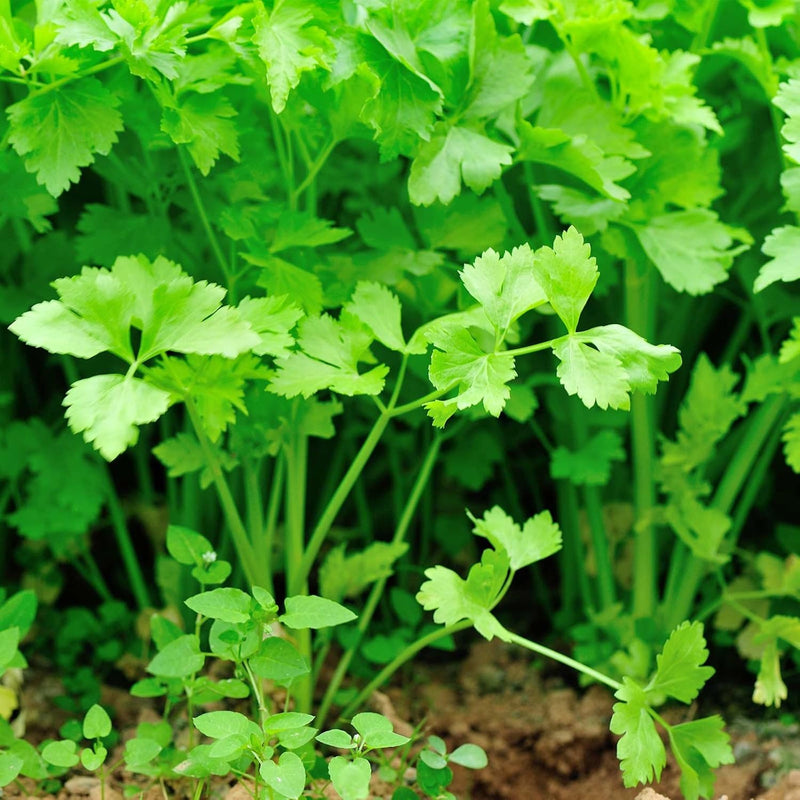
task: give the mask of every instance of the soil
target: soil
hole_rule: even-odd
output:
[[[482,746],[489,756],[489,767],[478,772],[456,767],[452,791],[461,800],[680,800],[679,773],[673,762],[667,764],[660,783],[648,788],[624,789],[615,753],[616,739],[607,729],[614,700],[610,693],[597,685],[582,691],[567,687],[557,678],[543,677],[517,650],[497,641],[477,643],[459,665],[415,665],[412,682],[373,695],[373,708],[391,717],[398,732],[411,733],[413,724],[424,722],[424,732],[444,737],[450,749],[468,741]],[[800,800],[800,729],[799,725],[728,718],[737,763],[718,769],[714,800]],[[35,741],[54,736],[66,717],[52,703],[62,691],[59,681],[43,672],[27,676],[22,696],[28,738]],[[114,710],[116,727],[123,731],[123,739],[133,735],[137,723],[159,719],[154,707],[120,689],[105,687],[101,703]],[[96,777],[74,774],[55,797],[29,794],[43,800],[100,800],[100,785]],[[250,796],[242,785],[219,783],[212,793],[221,800],[249,800]],[[105,793],[106,800],[122,800],[122,787],[135,781],[120,771],[112,776]],[[671,723],[693,717],[696,708],[666,711]],[[0,795],[7,799],[27,797],[16,786],[8,786]],[[371,798],[389,798],[392,792],[375,784]],[[158,786],[144,795],[144,800],[165,800]],[[184,795],[181,786],[169,787],[176,798]]]

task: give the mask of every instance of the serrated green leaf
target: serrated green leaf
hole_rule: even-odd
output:
[[[571,336],[553,346],[553,351],[560,362],[557,368],[557,375],[568,394],[577,395],[588,408],[598,405],[602,409],[610,408],[627,410],[631,407],[625,371],[617,359],[610,355],[598,351],[573,336]]]
[[[473,566],[466,581],[451,570],[441,566],[425,569],[426,580],[415,597],[425,610],[434,611],[433,617],[435,622],[448,626],[465,619],[471,621],[478,632],[487,639],[491,639],[495,636],[506,641],[509,635],[492,614],[490,609],[496,600],[496,596],[488,597],[492,592],[492,587],[502,586],[506,575],[500,575],[495,565],[488,561]]]
[[[194,435],[181,432],[170,438],[163,441],[151,451],[166,468],[169,477],[178,477],[200,471],[200,484],[203,489],[208,488],[213,481],[214,477],[213,471],[207,462],[206,456],[201,445]],[[235,457],[212,444],[220,467],[227,472],[239,464]]]
[[[381,158],[387,160],[401,153],[410,154],[416,152],[420,141],[428,141],[437,115],[442,109],[442,95],[440,89],[406,63],[394,57],[385,45],[390,43],[371,39],[364,43],[363,57],[371,73],[378,79],[376,90],[363,106],[360,118],[374,129],[376,138],[380,146]],[[372,34],[378,30],[373,27]]]
[[[575,451],[562,446],[557,447],[551,455],[550,470],[551,477],[568,480],[575,485],[600,486],[605,485],[609,480],[613,461],[625,461],[626,456],[620,435],[613,430],[603,430],[591,437]]]
[[[796,473],[800,473],[800,412],[795,412],[789,419],[783,428],[782,439],[784,446],[784,453],[787,463]]]
[[[327,54],[330,47],[324,30],[315,24],[315,6],[302,0],[279,0],[270,12],[261,4],[253,20],[255,32],[253,40],[264,63],[274,112],[279,114],[284,110],[290,92],[298,86],[303,73],[327,65]]]
[[[564,323],[569,333],[576,332],[580,315],[597,282],[599,275],[595,259],[591,255],[591,249],[582,236],[573,226],[555,238],[553,248],[544,246],[535,252],[532,267],[536,279],[543,290],[550,304]]]
[[[706,462],[713,455],[715,446],[726,434],[735,420],[747,409],[734,390],[739,376],[726,365],[716,369],[705,354],[700,354],[694,366],[690,386],[679,411],[680,428],[674,443],[665,441],[662,447],[662,463],[665,467],[678,468],[685,473]]]
[[[555,214],[569,224],[574,226],[586,236],[605,231],[609,223],[618,220],[626,211],[626,204],[620,201],[603,197],[592,197],[581,191],[563,186],[551,184],[545,184],[534,187],[539,197],[552,204]]]
[[[790,282],[800,279],[800,259],[796,256],[800,245],[800,228],[793,226],[785,226],[774,229],[766,238],[761,251],[772,259],[762,266],[754,283],[754,292],[759,292],[776,281]]]
[[[344,307],[351,314],[363,322],[370,330],[375,338],[390,349],[399,352],[413,352],[420,353],[425,351],[418,347],[408,351],[401,327],[401,305],[398,297],[386,287],[377,283],[360,281],[351,299]]]
[[[218,91],[212,94],[191,94],[182,98],[174,107],[164,108],[161,124],[161,128],[177,145],[185,145],[194,162],[202,175],[207,176],[221,153],[227,155],[235,161],[239,160],[239,147],[237,126],[231,119],[236,116],[236,112],[230,104]]]
[[[80,178],[80,169],[93,163],[96,153],[107,155],[123,126],[121,116],[118,111],[119,99],[94,78],[86,77],[50,91],[35,93],[5,109],[10,121],[9,141],[19,155],[23,157],[28,171],[35,173],[39,183],[45,186],[55,198]]]
[[[106,460],[111,461],[136,442],[139,434],[138,426],[155,421],[165,413],[170,404],[169,394],[139,379],[120,375],[97,375],[74,382],[67,394],[63,403],[67,407],[66,416],[71,430],[82,434],[84,439],[95,447]],[[111,415],[108,409],[115,409]]]
[[[391,576],[393,563],[409,549],[406,543],[372,542],[363,550],[356,553],[346,554],[344,544],[337,546],[329,552],[319,570],[319,580],[320,592],[324,597],[337,601],[358,596],[372,583]]]
[[[472,4],[472,31],[469,50],[470,82],[463,116],[468,119],[493,117],[512,104],[526,95],[534,79],[534,66],[527,54],[522,39],[518,35],[498,36],[488,0],[480,0]],[[508,80],[509,75],[515,75],[513,82]]]
[[[668,729],[672,750],[681,771],[681,790],[686,800],[696,800],[700,797],[712,797],[715,777],[713,770],[721,765],[734,763],[734,757],[727,734],[723,730],[723,720],[718,716],[712,716],[672,726]]]
[[[551,165],[575,176],[604,196],[620,201],[626,201],[631,193],[617,183],[632,174],[636,169],[632,163],[617,155],[607,156],[598,146],[587,139],[585,135],[574,137],[560,129],[535,127],[523,119],[517,124],[520,135],[520,147],[517,157],[522,160]]]
[[[686,621],[673,630],[657,659],[657,671],[646,688],[647,692],[666,694],[684,703],[690,703],[697,695],[700,689],[714,673],[714,669],[703,665],[708,657],[702,624],[698,622],[690,623]]]
[[[299,324],[298,344],[302,350],[277,361],[278,369],[270,387],[271,391],[287,397],[292,397],[301,394],[307,398],[313,394],[326,388],[344,395],[366,394],[371,395],[380,394],[388,368],[382,364],[364,373],[358,373],[358,362],[373,360],[368,350],[372,338],[359,323],[354,324],[349,314],[337,321],[327,314],[316,317],[306,317]]]
[[[756,679],[752,698],[754,703],[769,706],[780,707],[782,701],[788,697],[788,689],[781,676],[780,657],[776,640],[772,639],[765,644],[761,653],[759,671]]]
[[[676,211],[652,218],[644,225],[638,226],[634,229],[643,248],[666,282],[678,291],[694,295],[705,294],[713,290],[714,286],[726,280],[734,258],[743,248],[733,247],[734,239],[729,228],[720,222],[715,212],[707,209],[699,208],[683,211]]]
[[[666,751],[656,729],[655,724],[648,712],[648,706],[644,690],[629,678],[625,677],[621,688],[615,693],[615,697],[621,701],[614,705],[610,728],[612,732],[621,736],[617,746],[617,754],[622,772],[624,785],[629,787],[659,779],[666,762]]]
[[[286,211],[279,218],[273,239],[269,249],[270,253],[277,253],[296,247],[318,247],[339,242],[353,234],[349,228],[335,227],[330,220],[318,218],[310,214],[293,211]]]
[[[786,364],[800,357],[800,317],[794,317],[793,322],[793,327],[787,339],[782,343],[779,356],[779,363]]]
[[[474,524],[473,531],[475,535],[486,537],[496,548],[505,550],[509,558],[511,569],[515,571],[523,567],[550,556],[561,549],[562,535],[559,527],[553,520],[549,511],[543,511],[527,520],[521,528],[501,507],[495,506],[484,513],[483,517],[478,519],[467,513]]]
[[[430,331],[428,337],[435,347],[431,357],[429,376],[434,386],[440,390],[458,389],[455,405],[460,410],[479,404],[492,416],[499,416],[509,396],[508,382],[517,376],[513,357],[504,353],[488,353],[483,350],[469,331],[462,327]]]
[[[450,203],[461,191],[462,182],[479,195],[501,176],[503,167],[511,164],[513,148],[489,138],[483,133],[467,127],[455,126],[448,128],[442,125],[429,141],[423,144],[412,164],[408,183],[409,197],[414,205],[429,205],[438,200],[445,204]]]
[[[270,295],[289,297],[311,315],[319,313],[322,307],[323,291],[321,282],[318,276],[283,259],[266,252],[241,253],[245,260],[261,268],[257,283],[266,289]]]
[[[681,356],[677,349],[669,345],[652,345],[628,329],[618,325],[607,325],[587,330],[561,340],[553,346],[553,351],[560,360],[557,374],[569,394],[577,394],[586,406],[591,408],[595,403],[601,408],[609,407],[626,410],[630,407],[629,392],[638,391],[653,394],[659,380],[664,380],[681,365]]]
[[[526,243],[501,256],[492,249],[487,250],[470,265],[465,265],[460,274],[462,281],[469,292],[482,306],[489,320],[503,337],[511,324],[527,311],[547,302],[547,296],[534,274],[535,255]]]

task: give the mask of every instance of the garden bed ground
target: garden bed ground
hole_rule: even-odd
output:
[[[411,724],[425,719],[425,731],[443,736],[452,747],[467,741],[481,745],[489,754],[489,767],[476,773],[458,767],[452,788],[459,800],[632,800],[680,800],[678,771],[670,762],[654,792],[623,788],[615,753],[615,737],[607,729],[614,697],[598,685],[579,693],[563,684],[558,677],[542,677],[519,652],[497,641],[476,644],[466,660],[452,665],[414,665],[413,683],[393,687],[372,697],[375,708],[393,719],[396,729],[411,731]],[[800,800],[800,729],[799,725],[732,717],[726,711],[738,763],[719,769],[715,795],[716,800]],[[61,690],[59,680],[35,670],[27,675],[23,698],[29,736],[33,741],[55,735],[65,716],[52,703]],[[103,704],[114,709],[117,726],[128,737],[139,722],[157,720],[157,714],[148,701],[130,697],[124,690],[104,688]],[[39,800],[100,800],[99,782],[95,777],[74,775],[57,795]],[[219,783],[213,793],[222,800],[249,800],[242,787]],[[105,794],[106,800],[121,800],[126,775],[115,773]],[[7,800],[24,797],[17,786],[4,789]],[[158,786],[145,795],[145,800],[165,800]],[[181,786],[170,786],[168,792],[181,797]],[[383,798],[383,791],[376,786],[374,798]]]

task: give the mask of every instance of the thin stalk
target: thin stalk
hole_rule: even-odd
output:
[[[285,567],[288,590],[288,595],[308,594],[307,573],[301,577],[298,572],[302,564],[304,547],[307,471],[308,437],[300,431],[295,431],[288,445],[284,450],[286,461],[285,503],[286,513],[286,556]],[[300,677],[293,685],[297,711],[308,713],[312,707],[313,695],[313,686],[311,675]],[[300,652],[309,664],[313,659],[311,633],[310,629],[301,629],[296,632],[296,643]]]
[[[74,74],[59,79],[50,83],[44,84],[31,93],[31,96],[38,96],[49,92],[66,84],[91,75],[97,74],[118,65],[124,61],[124,57],[117,57],[93,66]]]
[[[275,463],[272,474],[270,493],[264,525],[264,534],[261,540],[255,543],[256,548],[260,553],[259,559],[264,563],[264,574],[267,579],[265,587],[270,593],[274,594],[272,559],[278,519],[280,511],[285,472],[285,458],[279,453]]]
[[[323,512],[312,533],[300,563],[289,582],[288,594],[298,594],[301,587],[306,581],[320,549],[336,517],[379,441],[392,415],[388,411],[379,416]]]
[[[221,465],[205,432],[193,399],[187,398],[185,405],[206,462],[211,474],[227,524],[233,538],[238,557],[248,582],[252,585],[263,585],[263,576],[258,568],[252,545],[249,539]]]
[[[208,216],[189,163],[183,148],[178,145],[177,152],[191,196],[212,251],[227,284],[230,277],[230,270]]]
[[[104,601],[108,602],[114,599],[96,563],[89,553],[76,556],[72,564],[76,570]]]
[[[260,462],[245,458],[242,463],[247,527],[249,538],[255,549],[257,543],[263,539],[264,514],[261,493],[261,477]]]
[[[135,599],[141,611],[151,606],[150,599],[145,580],[128,530],[126,516],[118,497],[107,463],[98,456],[98,461],[104,468],[104,476],[107,488],[107,503],[112,527],[117,543]]]
[[[707,6],[700,30],[697,33],[691,45],[691,51],[696,53],[704,49],[708,42],[710,35],[717,13],[719,4],[719,0],[710,0]]]
[[[440,639],[471,627],[473,623],[469,620],[465,620],[434,630],[410,644],[377,674],[358,694],[339,715],[340,719],[350,719],[355,711],[362,706],[366,699],[393,674],[421,650]]]
[[[538,183],[532,162],[525,161],[523,164],[523,172],[527,188],[529,201],[536,229],[540,239],[543,243],[552,244],[553,238],[553,232],[547,212],[541,199],[534,188]]]
[[[156,495],[152,477],[152,471],[149,464],[150,448],[149,443],[142,437],[133,450],[135,467],[141,500],[145,505],[150,506],[154,505]]]
[[[786,396],[776,395],[766,399],[758,410],[748,419],[747,427],[735,456],[730,462],[717,487],[711,506],[728,515],[739,493],[746,484],[771,434],[783,415],[787,402]],[[689,618],[701,582],[709,567],[707,562],[698,558],[692,558],[684,569],[675,595],[666,598],[665,609],[670,616],[670,628]]]
[[[284,132],[281,127],[277,116],[271,107],[268,112],[273,140],[278,158],[280,168],[284,183],[284,187],[289,203],[290,210],[295,210],[296,206],[296,200],[291,173],[289,167],[287,153],[284,136]]]
[[[382,578],[373,584],[366,603],[358,618],[357,635],[340,658],[335,671],[328,685],[318,712],[318,722],[324,723],[336,694],[365,633],[385,589],[387,578]],[[442,439],[441,435],[436,435],[431,443],[406,503],[391,542],[394,545],[404,541],[422,495],[430,479],[440,448]]]
[[[521,243],[527,241],[528,237],[514,207],[514,202],[504,184],[502,178],[493,184],[493,189],[495,196],[499,203],[509,226],[514,240]]]
[[[613,606],[616,601],[616,593],[614,581],[614,575],[609,548],[609,542],[602,511],[602,499],[598,488],[594,486],[584,486],[583,495],[597,571],[599,598],[599,610],[604,610]]]
[[[566,480],[559,480],[556,484],[559,519],[563,534],[563,546],[562,555],[559,559],[560,574],[561,624],[564,625],[575,618],[575,609],[579,602],[584,615],[595,609],[592,589],[585,566],[585,551],[580,535],[580,521],[578,513],[579,502],[577,488]]]
[[[581,491],[583,496],[586,514],[594,555],[598,581],[599,599],[599,607],[601,611],[610,607],[616,602],[616,592],[614,582],[614,577],[609,548],[609,540],[604,521],[602,498],[597,486],[584,486]],[[584,445],[588,439],[587,427],[583,416],[579,413],[570,414],[576,446],[580,447]]]
[[[772,462],[773,457],[781,442],[781,437],[784,417],[775,425],[759,456],[757,461],[750,474],[735,509],[731,529],[726,536],[731,547],[735,547],[740,534],[756,500],[761,493],[764,478]]]
[[[657,549],[653,525],[648,521],[656,501],[655,482],[655,423],[652,397],[636,393],[631,398],[630,422],[632,454],[634,507],[636,519],[640,521],[634,542],[634,562],[633,617],[652,617],[656,605],[657,569]],[[649,267],[630,260],[625,265],[625,301],[627,326],[648,341],[652,340],[655,324],[653,301],[654,291]]]
[[[507,640],[515,643],[538,654],[554,660],[579,672],[615,690],[622,688],[622,684],[603,674],[559,652],[506,630]]]
[[[293,190],[293,201],[296,203],[299,197],[314,181],[317,175],[326,162],[337,142],[333,140],[326,144],[314,160],[314,161],[308,164],[308,170],[306,175],[302,182]]]

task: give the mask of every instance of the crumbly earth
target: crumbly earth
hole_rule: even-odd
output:
[[[400,732],[408,732],[424,718],[425,732],[442,736],[451,749],[466,741],[481,745],[489,755],[489,767],[476,772],[455,766],[454,795],[463,800],[680,800],[678,769],[669,762],[658,785],[645,789],[624,789],[615,753],[616,739],[607,729],[614,697],[597,685],[579,693],[550,678],[543,678],[517,650],[496,641],[475,644],[468,658],[456,666],[415,665],[405,682],[373,697],[374,708],[390,717]],[[729,725],[738,763],[719,769],[714,800],[800,800],[800,731],[798,727],[739,719]],[[23,700],[29,734],[33,740],[54,737],[64,717],[51,702],[62,691],[58,680],[42,673],[27,679]],[[101,703],[114,710],[115,721],[124,738],[133,735],[137,723],[159,719],[153,706],[118,689],[105,688]],[[101,800],[100,785],[96,777],[77,774],[69,778],[57,796],[47,795],[43,800]],[[244,786],[220,781],[210,791],[215,800],[249,800],[251,796]],[[177,784],[146,791],[143,800],[166,800],[186,797],[190,787]],[[108,781],[104,800],[123,800],[122,787],[136,781],[118,770]],[[376,781],[370,800],[390,798],[391,790]],[[6,787],[4,798],[43,796],[22,793],[17,786]],[[674,709],[671,722],[682,719]],[[687,718],[696,710],[689,708]]]

